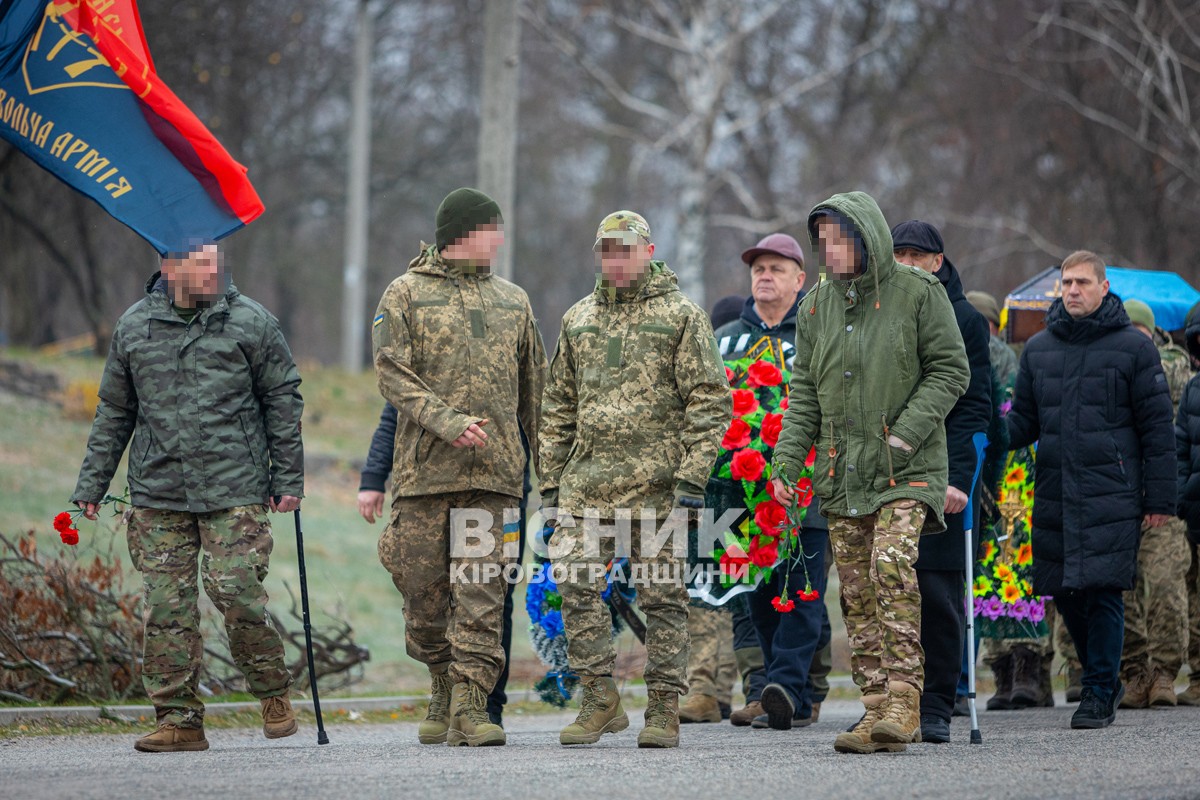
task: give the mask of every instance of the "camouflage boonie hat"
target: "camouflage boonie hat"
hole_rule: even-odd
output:
[[[637,244],[639,238],[645,243],[650,243],[650,230],[647,222],[642,216],[634,212],[626,210],[621,210],[610,214],[604,218],[597,231],[597,237],[592,249],[597,250],[601,247],[602,240],[606,238],[618,240],[627,245]]]

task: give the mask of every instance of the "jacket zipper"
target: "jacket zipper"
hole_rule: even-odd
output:
[[[888,440],[890,437],[889,427],[886,420],[886,415],[882,413],[881,418],[884,435],[884,442],[887,458],[889,470],[889,487],[895,487],[896,483],[894,476],[894,472],[893,461],[890,442]]]

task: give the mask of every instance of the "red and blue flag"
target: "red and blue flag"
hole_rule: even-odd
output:
[[[150,242],[161,253],[182,250],[195,241],[220,239],[259,217],[264,208],[242,165],[235,161],[203,124],[158,77],[149,54],[135,0],[0,0],[0,136],[73,188],[97,201],[106,211]]]

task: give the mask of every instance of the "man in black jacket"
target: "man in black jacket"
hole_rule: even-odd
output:
[[[1186,578],[1188,599],[1188,638],[1187,661],[1190,669],[1189,684],[1186,690],[1178,695],[1177,701],[1179,705],[1200,706],[1200,376],[1193,376],[1187,385],[1179,406],[1175,424],[1178,476],[1178,515],[1185,521],[1190,552],[1190,564]],[[1189,310],[1185,320],[1186,346],[1194,366],[1200,363],[1200,302]]]
[[[1076,646],[1084,672],[1080,704],[1070,723],[1073,728],[1101,728],[1111,724],[1124,691],[1118,676],[1124,630],[1123,592],[1134,586],[1140,530],[1163,525],[1176,511],[1175,441],[1167,383],[1154,342],[1134,329],[1118,297],[1109,293],[1104,261],[1093,253],[1079,250],[1062,261],[1062,296],[1048,310],[1046,330],[1031,338],[1022,354],[1013,407],[1007,419],[1012,449],[1038,444],[1036,485],[1032,524],[1035,595],[1052,595]]]
[[[891,230],[896,261],[928,271],[940,280],[951,302],[967,354],[971,376],[966,393],[960,397],[946,419],[949,478],[945,504],[947,530],[939,535],[921,536],[916,567],[921,596],[921,644],[925,652],[925,686],[921,701],[922,741],[946,744],[962,665],[965,631],[966,545],[963,538],[968,527],[978,534],[977,520],[965,521],[964,512],[973,483],[978,457],[973,440],[975,433],[987,433],[992,416],[992,383],[989,352],[990,333],[987,321],[967,300],[956,268],[945,256],[943,238],[935,226],[917,219],[900,223]],[[977,516],[979,505],[973,505]]]

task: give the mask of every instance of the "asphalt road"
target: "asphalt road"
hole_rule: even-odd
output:
[[[252,730],[210,730],[210,750],[202,753],[139,754],[129,736],[81,735],[0,740],[0,797],[27,800],[46,798],[326,798],[567,799],[612,797],[831,800],[839,798],[1001,798],[1086,798],[1092,800],[1143,798],[1200,798],[1200,707],[1119,712],[1115,725],[1103,731],[1071,731],[1067,724],[1074,707],[981,714],[983,745],[968,744],[969,726],[956,718],[950,745],[913,744],[905,754],[839,755],[832,750],[833,736],[858,718],[860,706],[851,701],[829,701],[817,726],[786,732],[734,729],[728,723],[685,726],[679,750],[637,750],[638,713],[629,730],[589,747],[561,748],[556,731],[574,717],[566,712],[507,718],[508,746],[476,749],[418,745],[415,724],[374,725],[343,723],[329,728],[331,744],[318,747],[311,727],[288,739],[271,741]]]

